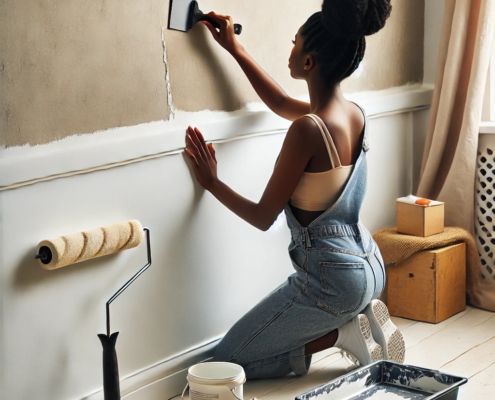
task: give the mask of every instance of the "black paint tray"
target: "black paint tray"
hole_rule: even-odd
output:
[[[380,360],[359,368],[303,394],[297,396],[295,400],[363,400],[367,399],[380,400],[430,400],[435,399],[456,400],[460,386],[466,383],[469,379],[434,370],[384,360]]]

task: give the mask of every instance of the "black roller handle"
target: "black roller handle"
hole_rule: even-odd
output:
[[[191,29],[198,21],[206,21],[212,24],[215,28],[220,29],[220,25],[210,17],[202,12],[199,8],[199,5],[197,1],[193,1],[191,4],[190,21],[189,25]],[[240,35],[242,31],[242,25],[235,23],[234,26],[234,34]]]

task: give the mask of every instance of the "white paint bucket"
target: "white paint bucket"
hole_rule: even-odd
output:
[[[242,400],[243,396],[243,385],[246,380],[244,369],[240,365],[227,362],[207,362],[194,365],[188,369],[188,374],[187,378],[190,389],[190,400],[211,400],[215,399],[222,400]],[[182,395],[183,399],[187,385]]]

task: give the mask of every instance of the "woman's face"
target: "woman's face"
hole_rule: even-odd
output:
[[[305,58],[303,52],[304,37],[301,35],[302,27],[298,31],[293,41],[294,46],[290,55],[289,62],[289,67],[291,75],[294,79],[304,79],[306,75],[306,71],[304,67]]]

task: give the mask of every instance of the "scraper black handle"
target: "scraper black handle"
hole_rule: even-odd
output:
[[[210,17],[204,14],[203,15],[200,20],[205,20],[212,24],[215,28],[220,29],[220,25]],[[242,26],[243,25],[235,23],[237,24],[234,24],[234,30],[235,34],[240,35],[242,31]]]
[[[221,29],[220,25],[209,16],[203,13],[200,9],[197,1],[192,1],[190,8],[189,20],[188,24],[189,28],[187,29],[191,29],[197,22],[202,21],[207,21],[213,25],[216,29]],[[237,35],[241,34],[242,30],[242,25],[238,24],[234,24],[234,31]]]

